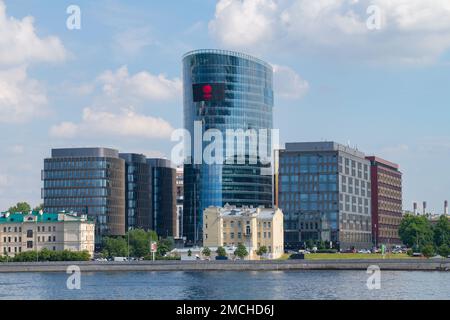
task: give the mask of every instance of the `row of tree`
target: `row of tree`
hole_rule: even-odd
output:
[[[446,258],[450,253],[450,222],[447,216],[442,215],[436,223],[437,224],[432,225],[429,219],[425,216],[419,216],[408,214],[403,218],[399,228],[399,235],[403,243],[407,246],[413,249],[409,252],[419,252],[428,257],[438,254]]]
[[[249,254],[245,246],[241,243],[240,242],[234,252],[234,255],[239,258],[243,259],[249,255]],[[217,256],[222,257],[227,257],[227,255],[226,251],[224,247],[218,247],[216,251]],[[265,255],[268,251],[267,247],[265,246],[261,246],[256,252],[257,255],[261,257]],[[206,247],[202,250],[202,254],[207,257],[210,257],[212,252],[211,252],[210,248]]]
[[[91,257],[88,251],[84,251],[78,252],[66,250],[62,251],[53,251],[46,249],[44,249],[38,252],[34,251],[30,251],[22,252],[17,254],[13,257],[4,256],[0,256],[0,262],[33,262],[40,261],[38,262],[57,261],[89,261]]]
[[[41,204],[37,206],[32,209],[29,203],[25,202],[18,202],[18,203],[10,207],[7,211],[11,213],[17,213],[21,212],[23,213],[27,213],[30,211],[38,211],[43,210],[43,204]]]
[[[162,239],[158,240],[158,237],[155,231],[145,231],[141,229],[129,230],[125,236],[103,237],[102,254],[103,258],[126,257],[128,256],[138,258],[151,259],[151,242],[157,242],[157,251],[155,254],[155,259],[164,259],[167,253],[171,251],[174,247],[174,242],[173,238]]]

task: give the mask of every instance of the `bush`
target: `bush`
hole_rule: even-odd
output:
[[[407,251],[407,255],[411,257],[412,257],[414,252],[413,249],[408,249]]]
[[[226,257],[227,255],[225,248],[221,247],[218,247],[216,251],[217,255],[220,257]]]
[[[446,258],[450,255],[450,247],[448,245],[444,244],[442,244],[438,249],[438,254],[443,257]]]
[[[88,251],[84,251],[78,252],[66,250],[62,251],[51,251],[47,249],[43,249],[43,250],[37,253],[34,251],[29,251],[20,253],[9,259],[9,261],[14,262],[33,262],[40,261],[38,262],[59,261],[90,261],[90,255]]]
[[[430,245],[424,245],[421,251],[424,256],[428,258],[431,257],[433,257],[435,255],[435,251],[434,246]]]

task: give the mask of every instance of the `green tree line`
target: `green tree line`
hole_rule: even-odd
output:
[[[125,236],[103,237],[103,245],[102,256],[105,258],[122,257],[126,257],[129,255],[130,257],[141,258],[148,260],[153,259],[150,250],[150,246],[151,242],[157,242],[157,251],[155,254],[155,258],[159,260],[162,259],[168,259],[165,255],[174,248],[174,242],[173,238],[159,239],[155,231],[145,231],[141,229],[129,230]]]
[[[23,252],[17,254],[13,257],[4,256],[0,256],[0,262],[33,262],[40,261],[38,262],[59,261],[89,261],[91,257],[88,251],[84,251],[78,252],[66,250],[62,251],[53,251],[46,249],[36,252],[35,250]]]
[[[412,249],[413,252],[419,252],[428,257],[438,254],[444,257],[448,257],[450,253],[450,222],[447,216],[442,215],[434,226],[431,223],[429,219],[425,216],[419,216],[407,214],[402,219],[399,229],[399,235],[403,243],[407,246]]]

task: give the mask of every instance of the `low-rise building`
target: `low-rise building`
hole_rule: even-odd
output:
[[[13,256],[21,252],[46,249],[53,251],[60,251],[64,250],[77,251],[88,251],[93,257],[95,242],[95,224],[92,218],[88,218],[87,215],[77,216],[73,214],[62,213],[45,213],[41,212],[19,213],[10,213],[8,212],[0,214],[0,254],[4,255]]]
[[[280,209],[266,208],[240,207],[227,205],[224,207],[210,207],[204,210],[203,225],[203,245],[206,247],[226,247],[241,244],[245,245],[249,254],[249,259],[258,259],[257,251],[261,247],[265,246],[267,250],[266,258],[273,259],[279,258],[284,252],[284,243],[283,214]]]

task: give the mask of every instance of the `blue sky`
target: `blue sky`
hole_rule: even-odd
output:
[[[187,51],[200,48],[220,48],[243,51],[257,56],[273,64],[275,69],[275,127],[280,129],[282,142],[328,140],[355,145],[368,155],[374,154],[400,164],[404,177],[404,208],[410,209],[413,201],[427,200],[430,208],[440,212],[445,199],[450,199],[450,110],[450,4],[445,0],[358,0],[317,0],[313,2],[305,0],[228,0],[104,1],[0,0],[0,151],[0,210],[18,201],[40,202],[40,174],[44,157],[49,156],[51,147],[82,146],[104,146],[150,155],[171,156],[170,131],[182,127],[181,56]],[[72,3],[81,8],[81,30],[66,29],[67,8]],[[382,16],[380,29],[368,30],[366,8],[372,4],[378,5]]]

